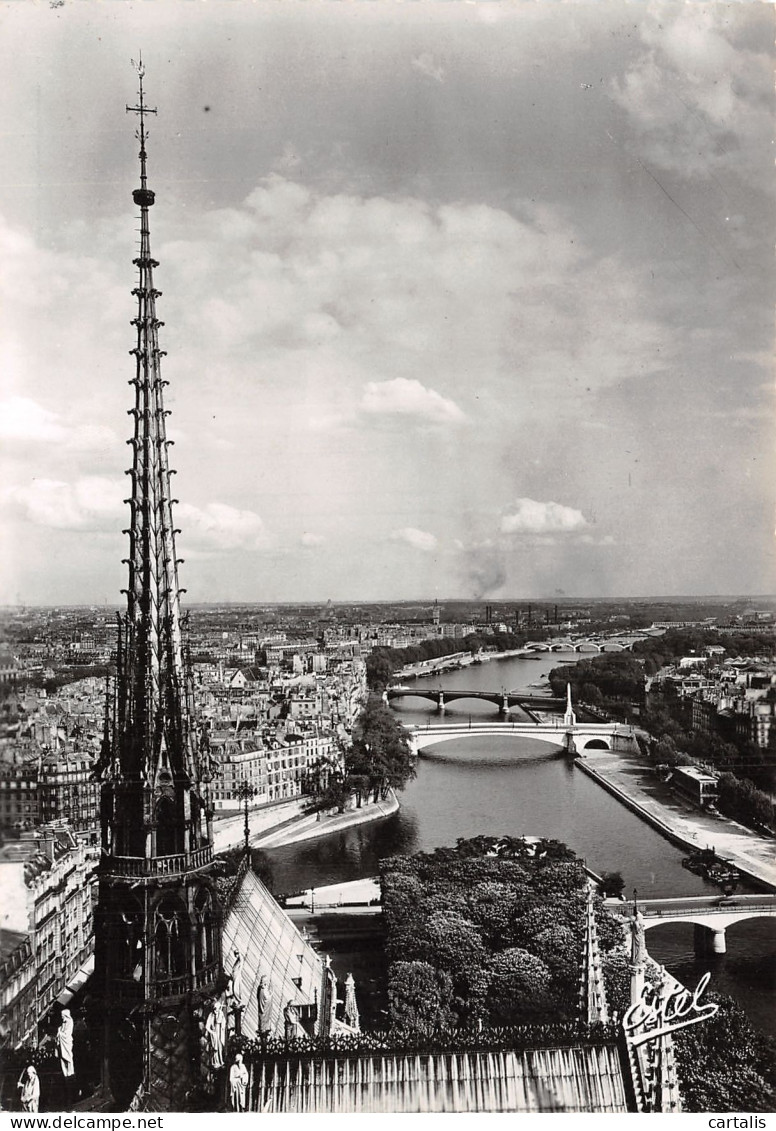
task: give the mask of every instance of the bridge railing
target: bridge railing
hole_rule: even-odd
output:
[[[766,911],[776,913],[776,903],[757,904],[741,903],[736,901],[735,897],[721,896],[710,904],[704,906],[694,905],[688,905],[683,908],[665,909],[648,909],[643,912],[644,918],[660,918],[681,917],[690,914],[704,914]]]
[[[498,729],[498,731],[543,729],[547,730],[570,731],[577,733],[596,733],[605,732],[615,734],[631,734],[634,728],[627,724],[609,722],[593,723],[576,723],[569,725],[558,719],[535,722],[528,720],[501,722],[496,721],[439,723],[427,722],[423,724],[405,724],[405,728],[412,733],[422,733],[426,732],[443,733],[458,730],[486,730]]]
[[[639,903],[639,909],[645,919],[679,917],[694,914],[741,912],[776,912],[776,897],[721,895],[717,896],[690,897],[685,900],[669,899],[651,902],[645,901]],[[608,902],[607,909],[623,918],[630,918],[632,914],[631,905],[624,904],[614,907]],[[656,906],[658,901],[665,906]]]

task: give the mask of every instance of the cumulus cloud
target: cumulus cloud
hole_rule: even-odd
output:
[[[628,112],[639,131],[643,154],[657,165],[685,176],[690,173],[710,178],[720,168],[744,177],[758,172],[773,186],[772,155],[768,157],[772,130],[772,61],[765,52],[756,52],[736,42],[736,23],[724,5],[664,5],[655,7],[638,26],[645,49],[633,67],[611,85],[612,96]]]
[[[124,481],[92,476],[81,478],[72,483],[44,478],[35,479],[27,486],[8,487],[3,494],[4,507],[17,517],[38,526],[62,530],[91,531],[114,531],[119,528],[122,515],[122,502],[126,486]]]
[[[250,194],[242,207],[205,213],[197,226],[160,249],[165,267],[167,325],[177,327],[180,349],[192,358],[187,373],[207,372],[231,359],[223,379],[245,399],[268,382],[284,386],[289,395],[302,386],[307,414],[321,419],[363,406],[364,419],[383,422],[389,414],[447,424],[462,420],[461,398],[478,385],[508,395],[517,385],[525,392],[521,404],[577,393],[580,387],[598,388],[639,375],[658,353],[662,364],[670,354],[671,337],[643,313],[641,284],[623,258],[596,259],[568,218],[546,205],[522,201],[517,214],[485,204],[430,204],[419,198],[327,194],[273,174]],[[628,322],[628,350],[624,354],[620,323]]]
[[[165,326],[162,334],[175,426],[202,437],[204,453],[225,442],[247,442],[249,429],[279,435],[294,403],[297,422],[317,421],[321,433],[344,423],[385,427],[391,421],[437,428],[463,423],[472,389],[483,390],[497,402],[511,401],[517,389],[522,411],[538,411],[548,397],[569,404],[582,387],[595,389],[642,374],[653,358],[670,361],[672,337],[643,314],[641,285],[623,260],[594,258],[569,220],[548,206],[524,203],[516,215],[486,204],[430,204],[419,198],[329,194],[273,174],[239,206],[203,211],[194,219],[172,215],[172,239],[159,247]],[[14,284],[0,282],[7,324],[4,371],[12,375],[10,387],[30,394],[48,373],[58,376],[38,408],[17,406],[27,427],[54,439],[74,421],[123,421],[125,386],[114,378],[117,359],[127,356],[128,270],[116,245],[116,225],[107,223],[90,234],[91,258],[83,258],[83,232],[77,224],[58,231],[58,249],[43,249],[0,222],[0,248]],[[93,293],[100,293],[95,330],[86,342],[79,330],[84,307],[95,311]],[[84,449],[112,439],[109,429],[98,436],[84,427],[78,441]],[[217,412],[212,388],[219,387],[218,421],[202,430],[202,411]],[[628,322],[628,349],[624,352],[620,326]],[[282,404],[267,393],[283,388]],[[569,285],[584,272],[585,286]]]
[[[39,477],[26,485],[7,487],[2,496],[3,509],[8,516],[40,527],[94,533],[116,533],[127,524],[127,509],[124,503],[127,491],[127,480],[95,476],[84,476],[72,482]],[[209,503],[203,508],[184,502],[176,507],[175,516],[183,531],[183,538],[187,546],[208,551],[260,548],[267,541],[261,517],[249,510],[241,510],[222,503]]]
[[[267,539],[264,523],[259,515],[252,511],[233,507],[227,504],[212,502],[201,508],[184,502],[176,508],[176,519],[180,521],[186,542],[197,548],[210,551],[251,550],[262,548],[266,545]]]
[[[313,532],[304,532],[301,537],[300,541],[303,546],[308,547],[315,547],[323,544],[326,540],[324,536]]]
[[[387,382],[368,382],[360,407],[361,412],[367,416],[386,417],[394,416],[409,418],[420,424],[442,425],[459,423],[465,419],[464,414],[455,402],[443,396],[414,379],[396,378]]]
[[[57,416],[31,399],[17,396],[0,403],[0,438],[7,441],[47,441],[60,439],[63,431],[57,421]]]
[[[404,542],[413,548],[427,553],[431,552],[437,547],[438,541],[436,537],[432,534],[413,527],[406,527],[393,531],[391,536],[393,540]]]
[[[580,510],[552,502],[542,502],[524,497],[517,499],[514,511],[502,517],[500,527],[502,534],[526,534],[539,535],[574,532],[587,527],[587,522]]]
[[[0,339],[0,361],[7,390],[21,395],[13,398],[18,426],[72,429],[79,424],[79,413],[93,419],[115,390],[123,391],[113,378],[115,359],[126,355],[127,281],[116,224],[95,222],[90,229],[90,254],[85,254],[81,224],[60,227],[55,245],[38,243],[31,233],[13,226],[0,215],[0,254],[6,267],[0,278],[0,298],[4,313],[3,333]],[[47,406],[40,412],[31,406],[18,403],[31,398],[46,385]],[[83,311],[89,309],[91,334],[83,333]],[[58,416],[56,410],[61,407],[66,416]]]
[[[65,423],[61,416],[28,397],[13,396],[0,403],[0,438],[8,443],[27,444],[54,443],[73,452],[91,452],[117,443],[116,433],[106,426],[92,423]]]
[[[514,446],[518,427],[531,445],[526,422],[548,411],[573,411],[588,392],[623,383],[670,362],[675,342],[687,336],[650,319],[641,278],[626,256],[597,256],[566,213],[525,202],[514,213],[484,204],[432,204],[417,198],[331,194],[275,177],[264,182],[242,206],[168,218],[175,239],[160,247],[165,369],[176,428],[193,439],[177,449],[183,499],[228,499],[237,473],[243,491],[260,482],[263,497],[306,499],[310,535],[331,516],[352,513],[357,487],[370,540],[401,526],[403,542],[431,555],[433,535],[402,524],[414,521],[413,504],[403,511],[401,499],[421,476],[432,508],[449,512],[463,492],[474,512],[486,510],[502,489],[503,477],[491,472]],[[60,252],[7,241],[19,286],[8,285],[3,302],[24,346],[13,353],[14,389],[25,390],[7,427],[36,444],[38,487],[18,493],[14,505],[35,520],[89,531],[104,518],[70,488],[74,461],[54,458],[77,440],[93,451],[104,440],[120,460],[126,449],[100,421],[125,423],[127,360],[128,274],[106,225],[89,242],[97,263],[82,258],[83,232],[77,227],[59,229]],[[247,493],[239,498],[246,510],[215,504],[178,510],[183,553],[256,549],[269,541],[256,502]],[[463,425],[456,475],[438,475],[448,430]],[[96,331],[83,341],[82,312],[105,292]],[[465,588],[494,592],[500,571],[486,567]],[[513,545],[524,519],[507,508],[501,538]],[[405,554],[406,586],[414,585],[419,557]],[[354,426],[344,445],[331,433],[343,422]],[[387,521],[382,486],[389,481],[393,492]],[[532,537],[556,534],[545,522]],[[118,301],[111,287],[116,273],[122,282]],[[239,451],[239,463],[214,450]],[[124,510],[109,530],[128,524]],[[410,443],[421,429],[428,444]]]

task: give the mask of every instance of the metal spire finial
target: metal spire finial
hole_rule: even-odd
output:
[[[141,57],[138,63],[131,60],[133,66],[136,70],[138,75],[138,106],[126,106],[126,111],[140,114],[141,118],[141,129],[144,115],[148,113],[157,114],[157,109],[146,106],[144,99],[143,81],[145,74],[145,68]]]
[[[132,194],[135,203],[142,207],[147,207],[153,204],[154,196],[147,188],[146,165],[147,154],[145,145],[148,134],[145,125],[145,114],[157,114],[157,109],[146,106],[144,98],[143,81],[145,69],[140,55],[140,60],[137,64],[132,59],[132,64],[138,72],[138,106],[126,106],[126,112],[132,112],[138,114],[140,118],[140,125],[137,135],[140,145],[139,157],[141,165],[141,189]]]

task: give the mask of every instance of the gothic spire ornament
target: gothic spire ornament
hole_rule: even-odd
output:
[[[140,214],[136,298],[133,393],[131,445],[129,549],[125,612],[119,616],[114,704],[106,709],[104,742],[100,760],[102,852],[99,869],[100,895],[95,921],[95,978],[103,1000],[105,1083],[118,1101],[159,1110],[184,1110],[196,1082],[197,1023],[193,1014],[222,981],[218,891],[211,874],[213,858],[212,817],[207,764],[201,766],[194,727],[191,690],[184,661],[173,507],[164,401],[157,301],[162,294],[155,286],[148,213],[156,200],[147,178],[147,116],[157,112],[146,105],[141,62],[137,105],[126,108],[138,116],[140,186],[131,194]]]

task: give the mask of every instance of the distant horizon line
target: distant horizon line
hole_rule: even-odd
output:
[[[763,601],[776,602],[776,594],[657,594],[646,596],[594,596],[471,597],[359,598],[336,599],[328,598],[297,600],[293,599],[277,600],[206,600],[185,602],[185,607],[262,606],[284,607],[293,605],[299,607],[324,607],[328,604],[352,606],[367,605],[379,605],[490,604],[495,605],[537,603],[556,605],[584,603],[617,603],[621,602],[649,604],[667,601],[693,603],[733,601]],[[105,608],[120,609],[125,607],[124,603],[111,603],[104,601],[93,601],[39,603],[31,602],[0,603],[0,610],[74,608]]]

